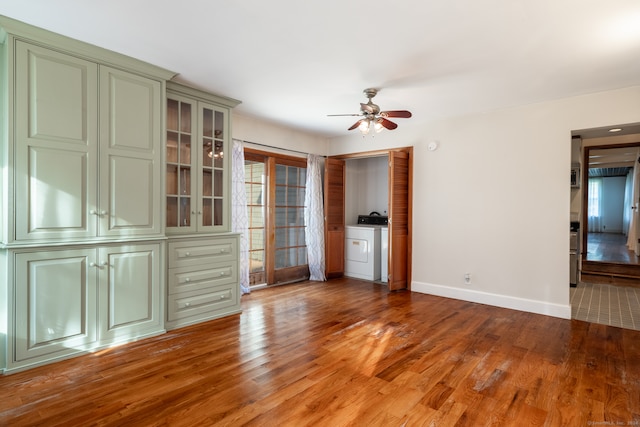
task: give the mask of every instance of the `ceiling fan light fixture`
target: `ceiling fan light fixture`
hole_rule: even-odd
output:
[[[363,119],[358,127],[362,134],[365,135],[369,133],[370,127],[370,119]]]
[[[372,102],[372,98],[377,94],[378,90],[373,88],[365,89],[364,92],[368,99],[367,103],[360,103],[360,113],[356,114],[333,114],[328,116],[358,116],[362,117],[347,129],[350,131],[358,128],[363,135],[367,135],[372,129],[377,133],[381,132],[383,129],[392,130],[396,129],[398,125],[387,118],[408,118],[412,117],[411,111],[403,110],[395,110],[381,111],[380,107]]]
[[[374,125],[374,129],[376,133],[380,133],[384,128],[383,124],[382,126],[382,121],[380,118],[376,120]]]

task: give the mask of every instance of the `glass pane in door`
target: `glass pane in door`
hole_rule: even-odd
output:
[[[275,216],[275,269],[307,265],[306,252],[306,244],[304,236],[305,227],[304,220],[304,205],[306,169],[294,166],[277,164],[276,169],[276,186],[275,193],[276,197]]]
[[[217,198],[213,200],[213,210],[214,208],[213,217],[213,225],[218,226],[224,225],[223,224],[223,200],[221,199]]]
[[[201,215],[201,225],[205,227],[217,227],[225,225],[224,198],[227,194],[224,194],[224,157],[223,149],[225,140],[221,140],[225,122],[220,122],[219,116],[224,114],[206,106],[202,106],[201,110],[202,130],[202,140],[201,151],[202,165],[201,176],[202,184],[200,204],[202,208]]]
[[[266,282],[265,269],[265,218],[266,188],[266,164],[262,161],[257,161],[245,160],[245,186],[247,201],[247,209],[249,229],[249,246],[250,280],[251,284],[257,284]]]
[[[213,225],[212,214],[213,209],[212,204],[212,199],[210,198],[203,198],[202,203],[202,210],[201,214],[202,218],[202,225],[205,226],[209,226]]]
[[[166,223],[167,227],[187,227],[191,225],[191,167],[192,153],[191,104],[172,99],[167,99],[166,167],[166,192],[167,216]]]
[[[171,99],[167,99],[167,122],[166,124],[168,132],[169,131],[177,132],[179,129],[178,121],[179,115],[179,101]]]
[[[224,181],[224,154],[223,149],[224,143],[220,140],[215,140],[213,143],[213,151],[212,155],[213,165],[213,188],[214,210],[214,225],[223,225],[223,210],[225,193],[224,189],[226,185]],[[218,118],[219,112],[216,112],[216,126],[218,123]],[[216,133],[220,132],[222,131],[216,128]]]

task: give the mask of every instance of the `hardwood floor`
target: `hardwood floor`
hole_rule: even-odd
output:
[[[0,425],[21,426],[92,425],[167,426],[319,426],[524,425],[535,426],[640,425],[640,332],[580,321],[560,319],[404,291],[389,293],[383,285],[349,279],[338,279],[323,283],[308,283],[263,289],[242,297],[243,314],[172,331],[161,336],[0,378]]]
[[[634,251],[630,251],[626,246],[626,235],[611,233],[588,233],[587,251],[583,256],[581,268],[581,281],[586,283],[603,284],[631,287],[640,287],[640,258],[635,255]]]
[[[593,233],[589,232],[587,242],[587,252],[585,255],[585,260],[592,261],[611,262],[629,264],[640,264],[640,258],[635,255],[634,251],[629,250],[626,245],[627,237],[622,234],[612,233]]]

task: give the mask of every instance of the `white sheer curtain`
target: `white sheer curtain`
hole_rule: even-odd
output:
[[[305,237],[307,248],[309,269],[310,271],[310,280],[319,281],[325,281],[325,253],[324,230],[324,221],[322,187],[320,157],[315,155],[309,154],[307,160],[306,186],[305,197]]]
[[[603,178],[589,178],[588,183],[588,232],[602,232],[602,198]]]
[[[630,204],[625,204],[625,209],[631,210],[630,207],[635,205],[635,209],[632,211],[629,225],[629,229],[627,243],[628,250],[634,251],[638,256],[638,247],[637,243],[638,235],[638,209],[639,207],[638,202],[640,195],[640,149],[638,149],[636,155],[637,161],[635,162],[632,175],[633,175],[633,181],[631,193],[632,194]]]
[[[249,246],[248,225],[247,202],[245,184],[244,148],[242,142],[238,140],[233,140],[232,149],[231,169],[232,181],[232,218],[231,223],[233,232],[240,233],[240,244],[239,253],[240,274],[239,274],[241,294],[250,293],[249,282]]]
[[[626,176],[624,197],[623,208],[623,233],[625,236],[629,236],[629,229],[632,216],[632,211],[631,206],[633,206],[633,191],[634,169],[631,169]]]

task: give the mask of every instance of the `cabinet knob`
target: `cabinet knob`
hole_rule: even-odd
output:
[[[96,263],[92,262],[90,262],[89,265],[91,267],[96,267]]]
[[[92,209],[88,212],[92,215],[96,215],[97,214],[96,210]]]
[[[106,215],[107,213],[107,211],[103,210],[100,212],[100,215]]]
[[[218,275],[222,276],[220,277],[225,276],[225,272],[220,272],[220,274]]]
[[[220,249],[220,253],[224,253],[227,251],[224,249]]]
[[[188,303],[187,301],[185,304],[185,307],[189,307],[190,305],[189,301]]]
[[[202,211],[198,211],[198,215],[201,215],[202,213]]]
[[[224,295],[220,295],[220,299],[222,300],[226,298],[225,297]]]
[[[108,262],[106,261],[104,261],[99,265],[104,266],[108,266]]]
[[[190,252],[186,252],[185,255],[187,257],[189,257],[191,255]]]
[[[195,211],[191,211],[191,214],[195,215],[196,212]]]
[[[185,277],[185,282],[190,282],[190,278],[188,276],[186,279]]]

